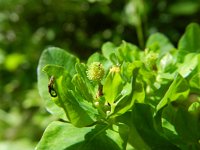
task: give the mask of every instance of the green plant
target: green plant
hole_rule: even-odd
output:
[[[63,149],[72,150],[81,150],[106,149],[110,150],[125,149],[153,149],[157,150],[164,149],[191,149],[195,150],[200,148],[200,54],[200,28],[198,24],[192,23],[187,27],[186,31],[178,42],[178,46],[176,49],[163,34],[157,33],[150,36],[146,43],[146,49],[143,51],[136,46],[123,41],[121,45],[117,46],[109,42],[105,43],[102,47],[102,54],[97,52],[90,56],[86,63],[82,63],[78,58],[59,48],[52,47],[45,50],[41,56],[38,67],[38,86],[41,97],[45,100],[48,111],[59,118],[61,121],[54,121],[48,126],[36,148],[37,149],[52,149],[59,150]],[[94,74],[99,76],[93,80]]]

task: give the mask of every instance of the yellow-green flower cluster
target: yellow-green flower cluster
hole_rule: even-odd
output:
[[[99,62],[94,62],[90,64],[87,71],[87,76],[89,80],[94,81],[100,82],[102,79],[104,75],[104,70],[103,65]]]

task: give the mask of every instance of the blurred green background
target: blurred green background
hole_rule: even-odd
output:
[[[56,119],[45,110],[44,104],[38,93],[37,86],[37,66],[39,58],[43,50],[50,46],[60,47],[67,50],[76,55],[84,61],[94,52],[100,50],[103,43],[109,41],[119,44],[124,40],[138,45],[141,49],[145,49],[145,42],[149,35],[159,31],[164,34],[176,45],[186,26],[191,22],[195,22],[200,23],[200,0],[36,0],[32,1],[28,0],[0,0],[0,149],[3,150],[24,150],[34,149],[37,143],[40,139],[44,130],[49,122]]]

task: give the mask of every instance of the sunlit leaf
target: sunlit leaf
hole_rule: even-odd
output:
[[[115,53],[116,47],[113,43],[109,42],[105,43],[102,47],[102,53],[105,58],[109,59],[111,54],[114,53]]]
[[[52,47],[50,48],[46,48],[48,49],[44,50],[40,58],[37,71],[38,81],[38,87],[40,95],[44,101],[45,101],[47,110],[58,117],[66,119],[64,111],[54,104],[48,91],[48,87],[49,79],[45,72],[42,71],[44,66],[45,66],[48,64],[52,64],[64,67],[65,69],[69,71],[70,75],[73,75],[75,72],[75,63],[79,61],[76,57],[59,48]]]
[[[154,33],[156,34],[152,34],[148,39],[146,45],[146,47],[155,52],[158,52],[160,56],[162,56],[173,49],[175,47],[172,44],[166,36],[160,33]]]
[[[119,73],[114,72],[110,72],[108,76],[106,77],[105,82],[103,88],[103,92],[106,100],[111,104],[113,104],[117,97],[120,93],[123,87],[123,81]]]
[[[164,107],[165,106],[169,103],[174,102],[172,101],[183,100],[188,96],[189,92],[189,86],[187,82],[182,76],[178,74],[175,78],[173,82],[172,83],[164,96],[157,106],[157,108],[156,106],[157,111]]]
[[[78,150],[81,144],[83,143],[85,134],[86,134],[91,131],[92,127],[82,128],[77,128],[72,125],[68,123],[64,123],[56,121],[49,124],[49,125],[46,129],[41,139],[36,148],[36,150],[42,150],[46,149],[51,150],[59,150],[63,149],[70,150]]]
[[[195,23],[191,23],[186,29],[185,33],[183,35],[179,41],[178,46],[179,51],[180,49],[180,53],[183,53],[185,51],[186,53],[193,52],[200,52],[200,29],[199,25]]]

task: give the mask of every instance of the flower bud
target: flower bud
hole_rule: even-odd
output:
[[[111,73],[119,73],[120,71],[120,67],[118,66],[113,66],[110,70]]]

